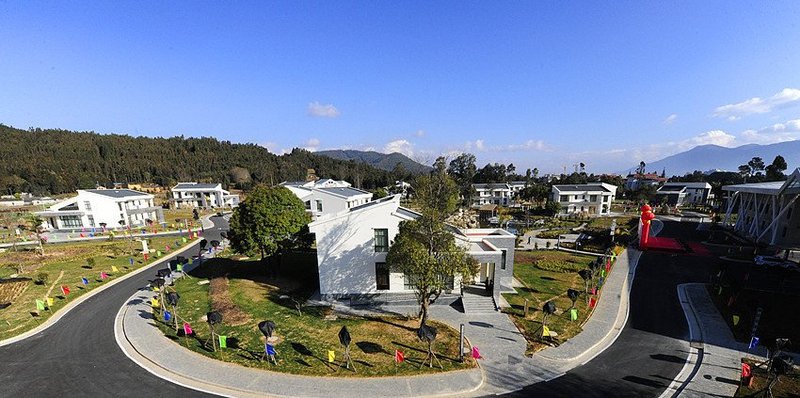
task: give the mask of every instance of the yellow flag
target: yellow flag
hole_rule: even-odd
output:
[[[153,285],[152,290],[156,292],[159,291],[159,288],[155,286],[154,287]]]
[[[118,267],[114,266],[111,267],[112,272],[117,272],[119,271]]]
[[[548,337],[550,336],[550,332],[548,327],[547,326],[543,326],[542,333],[542,337]]]
[[[159,302],[159,300],[155,298],[154,297],[151,301],[151,305],[153,308],[157,308],[160,307]]]
[[[335,358],[335,351],[331,350],[329,350],[328,353],[328,362],[334,362]]]
[[[740,317],[737,315],[733,315],[732,318],[734,326],[738,325],[739,321],[740,321]]]
[[[52,307],[54,304],[54,299],[49,297],[45,299],[46,300],[48,307]]]

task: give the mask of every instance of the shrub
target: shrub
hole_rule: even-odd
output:
[[[87,265],[91,268],[94,267],[94,266],[96,263],[95,259],[92,257],[88,258],[86,260]]]
[[[41,285],[43,285],[47,283],[49,276],[46,272],[41,272],[36,275],[36,278],[35,283]]]

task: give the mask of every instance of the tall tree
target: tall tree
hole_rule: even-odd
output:
[[[774,159],[772,163],[766,167],[766,179],[769,181],[779,181],[787,179],[783,172],[788,168],[788,166],[785,160],[781,155],[777,155]]]
[[[240,253],[252,256],[258,254],[263,259],[285,249],[296,245],[296,240],[301,238],[298,234],[310,220],[302,201],[288,189],[284,187],[273,187],[257,186],[234,211],[230,221],[230,230],[229,237],[233,249]]]
[[[646,170],[646,164],[644,161],[640,161],[639,165],[636,170],[636,174],[645,174]]]
[[[462,198],[462,204],[468,204],[473,193],[472,183],[477,171],[476,164],[476,159],[474,155],[469,153],[463,153],[450,161],[447,171],[456,183],[460,194]]]
[[[427,322],[429,306],[435,302],[444,290],[448,289],[456,276],[460,275],[464,278],[471,278],[477,269],[475,260],[466,253],[465,249],[457,244],[452,233],[447,230],[444,220],[456,210],[457,187],[454,181],[441,169],[418,179],[415,186],[421,216],[415,220],[402,222],[398,233],[389,249],[386,261],[391,270],[402,273],[412,281],[419,306],[420,327]]]
[[[747,163],[749,167],[750,165],[751,171],[751,176],[760,175],[763,170],[764,172],[765,164],[761,157],[754,157]]]

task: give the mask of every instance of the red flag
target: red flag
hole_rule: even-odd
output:
[[[482,359],[482,357],[479,352],[478,347],[474,346],[472,348],[472,358],[475,359]]]
[[[751,374],[751,369],[750,365],[746,363],[742,363],[742,367],[741,376],[743,378],[750,377],[752,373]]]
[[[590,308],[594,308],[596,305],[596,300],[593,296],[591,299],[590,297],[589,306]]]
[[[396,363],[400,363],[404,361],[404,355],[402,351],[396,350],[395,353],[395,361]]]
[[[64,285],[62,285],[61,288],[63,295],[66,296],[70,293],[70,290],[68,286]]]

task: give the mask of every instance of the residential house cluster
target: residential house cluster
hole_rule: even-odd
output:
[[[223,189],[221,183],[180,182],[171,189],[171,195],[170,202],[176,208],[232,208],[238,206],[239,202],[239,196]]]
[[[482,183],[472,184],[474,195],[471,201],[472,207],[476,208],[485,205],[512,206],[516,203],[517,194],[526,186],[526,181],[511,181],[513,182],[493,183]]]
[[[335,214],[368,203],[372,200],[373,193],[352,187],[349,182],[341,180],[325,179],[312,181],[284,182],[278,185],[285,187],[295,194],[304,204],[307,211],[314,220],[323,215],[328,214]]]
[[[605,183],[592,183],[589,184],[553,185],[551,189],[551,196],[550,200],[559,204],[560,208],[558,215],[581,214],[585,214],[591,216],[597,216],[608,215],[611,210],[611,205],[615,198],[616,194],[617,186]]]

